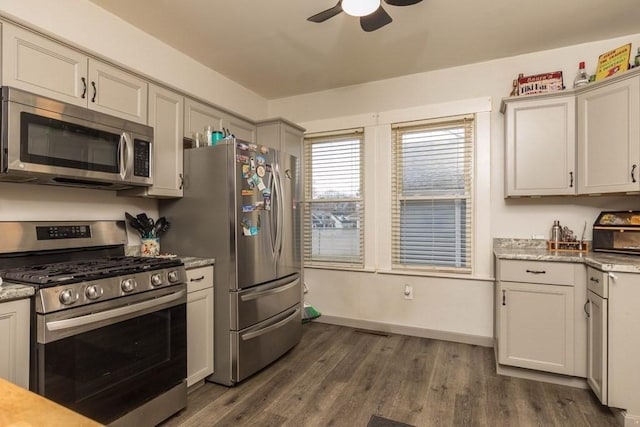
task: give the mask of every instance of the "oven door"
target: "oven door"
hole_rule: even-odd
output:
[[[35,391],[49,399],[104,424],[110,423],[185,381],[186,371],[186,285],[170,287],[118,299],[115,307],[111,301],[45,315],[37,315],[37,339]]]

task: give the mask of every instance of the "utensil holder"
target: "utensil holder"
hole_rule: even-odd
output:
[[[154,238],[145,238],[141,239],[141,246],[140,250],[141,252],[141,256],[146,257],[154,257],[159,255],[160,251],[160,239],[156,237]]]

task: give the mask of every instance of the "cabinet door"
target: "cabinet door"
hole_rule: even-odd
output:
[[[258,143],[287,153],[294,156],[299,159],[302,159],[302,146],[304,131],[302,128],[293,126],[279,119],[258,123],[257,128],[257,137]]]
[[[213,287],[210,288],[188,293],[187,298],[187,386],[191,386],[209,375],[213,373],[213,364],[214,360],[213,349]]]
[[[256,127],[251,123],[247,121],[232,116],[228,116],[223,122],[223,127],[229,130],[231,134],[235,135],[238,139],[250,142],[256,142]]]
[[[573,287],[567,286],[526,283],[500,282],[498,296],[499,312],[499,347],[498,351],[499,363],[513,366],[571,375],[574,367],[574,302]]]
[[[206,105],[188,98],[185,99],[184,114],[184,137],[189,138],[194,138],[194,134],[197,132],[203,135],[207,126],[212,126],[213,130],[221,131],[223,127],[223,120],[225,117],[225,113],[212,107]]]
[[[29,311],[29,299],[24,299],[15,301],[0,303],[0,349],[0,377],[12,382],[26,389],[29,389],[29,324],[30,320]]]
[[[2,46],[2,85],[14,87],[65,102],[82,106],[87,106],[87,56],[51,40],[10,24],[3,23]]]
[[[608,381],[607,376],[607,362],[608,329],[607,320],[608,316],[607,301],[593,292],[588,290],[588,296],[587,309],[588,317],[587,340],[588,344],[587,361],[587,381],[591,388],[598,398],[603,404],[607,404],[607,385]]]
[[[154,185],[147,190],[149,196],[168,197],[181,197],[183,193],[182,187],[183,173],[183,109],[184,103],[183,96],[151,84],[149,92],[149,125],[154,127]]]
[[[89,76],[90,80],[88,94],[89,99],[88,108],[143,124],[147,123],[148,86],[147,82],[120,69],[90,58],[89,63]]]
[[[575,159],[576,143],[575,126],[575,100],[573,96],[564,96],[543,99],[515,101],[507,103],[505,117],[505,164],[506,177],[505,196],[559,195],[576,194]]]
[[[578,182],[578,193],[585,194],[636,191],[640,190],[640,173],[638,169],[640,165],[640,78],[636,77],[605,85],[582,93],[577,97],[578,119],[578,154],[580,175]]]

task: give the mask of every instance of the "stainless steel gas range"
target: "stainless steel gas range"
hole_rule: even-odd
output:
[[[131,257],[123,256],[127,240],[125,223],[121,221],[75,221],[71,222],[0,222],[0,233],[3,243],[0,249],[0,276],[5,282],[29,285],[35,288],[32,308],[30,389],[103,424],[147,426],[155,425],[186,406],[186,275],[184,266],[179,259]]]

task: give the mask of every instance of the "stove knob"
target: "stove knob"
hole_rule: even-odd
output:
[[[161,274],[157,273],[158,274],[153,274],[151,277],[151,284],[154,286],[158,286],[162,285],[162,279]]]
[[[78,300],[79,296],[78,294],[71,289],[64,289],[59,295],[59,300],[62,304],[67,305],[68,305],[72,304]]]
[[[121,289],[126,293],[131,292],[137,287],[137,284],[135,280],[136,279],[130,278],[122,281],[121,285]]]
[[[93,300],[97,299],[103,295],[103,288],[98,285],[91,285],[86,288],[85,293],[86,297],[91,300]]]
[[[173,270],[175,271],[170,271],[168,274],[168,278],[169,282],[174,283],[178,281],[179,280],[179,276],[178,271]]]

